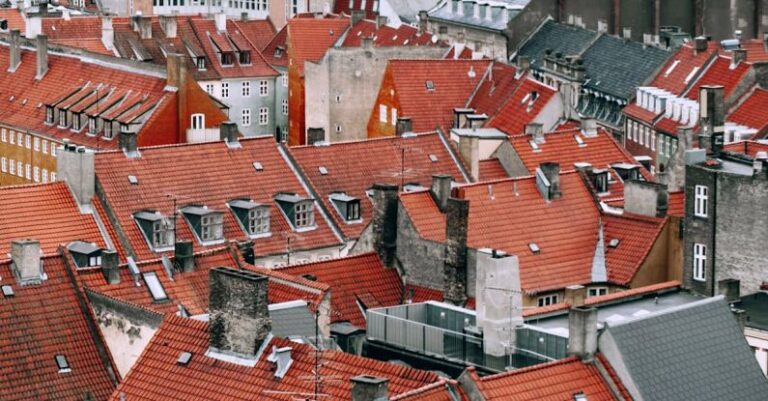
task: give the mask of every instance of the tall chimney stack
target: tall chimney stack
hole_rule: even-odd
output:
[[[101,256],[101,264],[102,272],[108,284],[120,284],[119,263],[119,257],[116,251],[112,250],[103,250]]]
[[[106,49],[111,51],[114,47],[114,32],[112,20],[111,16],[105,15],[101,17],[102,25],[102,42]]]
[[[452,176],[445,174],[437,174],[432,176],[432,182],[430,190],[433,199],[442,213],[446,213],[447,203],[451,193],[451,188]]]
[[[365,375],[352,377],[352,388],[351,401],[385,401],[389,399],[388,388],[389,379]]]
[[[42,281],[42,274],[41,255],[40,242],[36,240],[26,239],[21,240],[15,240],[11,241],[11,249],[12,271],[19,285],[38,284]]]
[[[560,198],[562,195],[560,188],[560,167],[558,163],[550,162],[545,162],[540,164],[539,168],[536,171],[536,184],[542,196],[548,201]]]
[[[467,298],[467,249],[468,217],[470,204],[468,200],[449,197],[446,208],[446,234],[444,268],[444,300],[455,305],[463,306]]]
[[[725,110],[724,86],[720,85],[703,85],[699,91],[699,100],[700,122],[701,127],[699,137],[699,146],[716,157],[722,148],[724,138]]]
[[[237,124],[231,121],[221,122],[219,129],[220,129],[220,139],[225,141],[227,143],[238,143],[238,131]]]
[[[575,307],[570,309],[568,317],[569,326],[568,349],[569,354],[579,357],[586,362],[591,362],[594,358],[597,348],[597,309],[592,307]]]
[[[48,45],[48,40],[47,36],[43,35],[39,35],[36,37],[37,49],[37,64],[36,79],[38,80],[42,79],[48,70]]]
[[[79,205],[83,205],[90,204],[91,200],[95,193],[95,185],[94,152],[83,147],[76,147],[73,145],[65,144],[57,154],[56,158],[58,179],[65,181],[74,195]]]
[[[20,35],[20,30],[16,29],[12,29],[10,33],[10,37],[9,41],[10,46],[9,53],[9,65],[8,72],[15,72],[21,62]]]
[[[395,256],[397,236],[398,202],[398,186],[387,184],[374,184],[373,189],[373,204],[372,227],[374,242],[374,247],[385,266],[393,268]]]

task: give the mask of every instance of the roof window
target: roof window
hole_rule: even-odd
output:
[[[193,355],[189,352],[181,352],[177,360],[177,364],[183,366],[187,366],[191,360],[192,356]]]
[[[438,161],[438,157],[434,154],[429,154],[429,160],[434,163]]]
[[[256,171],[259,172],[263,171],[263,165],[259,162],[253,162],[253,166]]]
[[[223,231],[223,213],[218,211],[212,210],[205,206],[187,206],[181,210],[183,214],[199,241],[203,244],[208,244],[224,240]]]
[[[251,63],[251,52],[246,50],[242,50],[238,53],[239,55],[239,63],[242,65],[250,65]]]
[[[578,147],[582,148],[587,146],[583,139],[583,138],[578,135],[574,135],[574,138],[578,146]]]
[[[328,173],[328,171],[326,167],[322,166],[321,165],[318,169],[320,174],[323,175],[327,175]]]
[[[156,273],[154,272],[144,272],[142,276],[147,287],[152,297],[155,302],[161,302],[168,301],[169,299]]]
[[[229,202],[230,208],[235,216],[241,227],[251,238],[267,236],[270,234],[270,210],[269,206],[258,203],[251,200],[238,199]]]
[[[427,80],[425,83],[426,89],[430,91],[431,91],[435,90],[435,86],[433,81],[431,80]]]
[[[131,185],[138,185],[138,179],[136,176],[132,175],[128,175],[128,180]]]
[[[281,193],[276,196],[275,200],[285,216],[294,229],[301,230],[311,229],[315,227],[314,210],[314,203],[312,199],[306,198],[295,194]]]
[[[355,223],[361,221],[360,205],[360,201],[358,198],[350,196],[344,193],[332,193],[329,197],[336,210],[346,223]]]
[[[11,285],[4,285],[0,288],[2,289],[2,293],[5,298],[9,298],[14,296],[15,294],[13,289]]]
[[[539,146],[535,141],[532,140],[528,142],[534,152],[539,153],[537,152],[541,152],[541,150]]]
[[[540,254],[540,247],[534,242],[532,242],[528,244],[528,246],[531,252],[536,255]]]
[[[139,226],[147,241],[150,246],[155,252],[165,250],[173,246],[174,242],[174,223],[162,214],[154,211],[142,211],[134,214],[134,218]]]
[[[614,249],[618,247],[621,241],[620,240],[620,239],[615,238],[610,240],[609,245],[608,243],[609,248],[614,248]]]
[[[71,372],[71,368],[65,356],[60,354],[56,355],[55,356],[55,362],[59,370],[59,373],[67,373]]]

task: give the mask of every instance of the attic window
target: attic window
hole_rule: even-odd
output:
[[[573,401],[588,401],[587,395],[582,392],[580,392],[573,395]]]
[[[206,70],[206,57],[204,56],[199,56],[195,58],[195,62],[198,70],[202,71]]]
[[[240,51],[239,54],[239,63],[242,65],[247,65],[251,64],[251,52],[249,51]]]
[[[230,208],[240,224],[242,229],[251,237],[270,235],[270,210],[268,206],[248,200],[234,200],[229,203]]]
[[[167,301],[168,297],[160,281],[155,272],[144,272],[142,276],[147,287],[152,297],[155,302],[160,302]]]
[[[614,248],[614,249],[618,247],[620,243],[620,239],[614,238],[615,239],[611,239],[608,245],[610,248]]]
[[[332,193],[329,197],[340,216],[348,223],[359,222],[361,218],[360,207],[360,201],[359,199],[348,195],[344,193]]]
[[[263,171],[263,165],[259,162],[253,162],[253,166],[256,171],[259,172]]]
[[[532,242],[528,244],[528,246],[531,252],[536,255],[540,254],[540,247],[534,242]]]
[[[131,185],[138,185],[138,180],[136,176],[132,175],[128,175],[128,180]]]
[[[595,170],[594,182],[595,188],[598,193],[604,193],[608,192],[609,175],[607,170]]]
[[[234,64],[234,58],[232,52],[221,52],[220,55],[221,64],[225,66],[229,66]]]
[[[201,243],[208,243],[223,240],[223,213],[210,209],[204,206],[188,206],[181,210],[189,224]]]
[[[58,126],[61,128],[65,128],[68,126],[67,117],[67,111],[65,110],[59,110],[59,119]]]
[[[84,268],[100,266],[102,263],[102,249],[95,244],[81,241],[75,241],[68,245],[68,248],[76,264],[77,268]]]
[[[438,160],[437,156],[433,154],[429,154],[429,157],[430,161],[434,163],[438,161]]]
[[[276,195],[275,199],[281,210],[293,227],[298,230],[315,228],[314,209],[314,203],[312,199],[305,198],[295,194],[283,194]]]
[[[48,124],[53,124],[54,122],[54,107],[52,106],[46,105],[46,115],[45,122]]]
[[[71,368],[65,356],[60,354],[56,355],[55,356],[55,362],[59,370],[59,373],[67,373],[71,372]]]
[[[276,58],[280,58],[283,56],[284,52],[284,48],[282,46],[278,46],[275,48],[274,57]]]
[[[136,221],[150,246],[157,252],[174,245],[174,223],[158,212],[147,211],[143,211],[133,215]]]
[[[193,355],[189,352],[181,352],[177,360],[177,364],[183,366],[187,366],[191,360],[192,356]]]
[[[425,83],[426,88],[428,91],[432,91],[435,90],[434,82],[431,80],[427,80]]]
[[[2,288],[2,293],[5,298],[9,298],[14,296],[15,295],[13,289],[11,285],[4,285],[0,288]]]
[[[318,169],[320,174],[323,175],[327,175],[328,173],[328,171],[326,167],[322,166],[321,165]]]

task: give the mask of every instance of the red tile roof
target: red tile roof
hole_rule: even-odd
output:
[[[444,59],[464,59],[468,60],[473,58],[473,51],[468,47],[462,44],[454,44],[445,56]]]
[[[465,182],[464,176],[452,151],[438,133],[428,133],[406,138],[392,137],[370,140],[335,143],[328,146],[307,146],[290,148],[289,152],[299,166],[310,184],[332,218],[347,238],[357,238],[368,224],[372,215],[372,204],[365,192],[376,183],[388,183],[400,185],[404,183],[417,183],[429,187],[433,174],[449,174],[458,182]],[[361,200],[361,222],[349,224],[342,218],[329,198],[329,194],[340,191]],[[326,175],[320,172],[321,167],[325,167]],[[436,156],[436,162],[431,160],[432,155]]]
[[[333,11],[337,14],[343,13],[347,15],[351,15],[352,11],[359,10],[365,10],[365,18],[375,19],[379,11],[376,5],[379,2],[362,0],[345,0],[343,1],[335,1]]]
[[[444,302],[444,290],[431,288],[410,284],[406,284],[405,289],[405,300],[407,303],[410,298],[410,303],[421,303],[429,301]],[[476,299],[473,297],[468,297],[464,306],[467,309],[475,309],[476,303]]]
[[[433,46],[438,45],[443,46],[444,44],[437,41],[437,36],[433,41],[433,35],[428,32],[420,34],[417,28],[403,23],[398,29],[388,25],[384,25],[377,27],[376,21],[368,20],[362,20],[357,23],[348,31],[342,44],[345,47],[357,47],[362,45],[362,38],[373,38],[373,46],[381,47],[390,46]]]
[[[453,109],[464,107],[484,75],[491,62],[487,60],[451,60],[440,59],[436,60],[390,60],[388,68],[391,72],[397,97],[401,108],[399,115],[411,117],[414,131],[419,132],[431,131],[438,127],[451,127],[453,118]],[[427,90],[426,81],[431,81],[434,86],[434,90]]]
[[[276,29],[269,19],[264,19],[262,20],[249,20],[245,21],[239,20],[232,20],[232,23],[236,29],[240,31],[255,47],[258,51],[262,51],[272,39],[276,33]]]
[[[666,224],[667,219],[633,215],[625,212],[621,217],[608,214],[604,214],[602,218],[604,229],[604,235],[606,266],[610,280],[615,284],[628,285],[634,277],[640,267],[645,261],[647,256]],[[614,239],[620,240],[618,247],[612,248],[607,245]]]
[[[47,278],[42,284],[21,286],[16,284],[9,262],[0,262],[0,274],[3,278],[2,285],[12,285],[15,296],[0,298],[0,360],[0,400],[55,400],[82,401],[89,392],[93,400],[106,400],[114,389],[113,381],[107,367],[116,371],[107,355],[101,357],[97,347],[106,347],[93,331],[96,326],[86,320],[89,316],[87,310],[81,306],[77,290],[68,276],[67,267],[57,252],[43,259],[44,268]],[[63,355],[72,369],[70,373],[60,373],[55,360],[55,355]]]
[[[668,209],[667,211],[668,215],[676,217],[684,217],[685,211],[684,206],[685,198],[685,194],[683,190],[678,192],[670,192],[668,202]],[[727,150],[727,144],[726,147]]]
[[[205,355],[208,345],[208,323],[169,315],[130,372],[112,395],[111,400],[119,401],[122,393],[131,401],[170,399],[201,400],[217,400],[224,396],[228,400],[285,400],[287,396],[307,397],[314,392],[314,382],[311,378],[316,365],[316,352],[311,346],[275,338],[266,346],[267,351],[275,347],[291,347],[292,364],[283,379],[274,378],[274,364],[266,360],[270,351],[263,353],[255,366],[251,368],[217,360]],[[337,351],[321,351],[320,358],[322,365],[320,374],[334,379],[324,381],[321,388],[323,394],[334,400],[349,400],[351,396],[351,378],[363,374],[389,379],[389,393],[393,397],[438,381],[440,377],[435,373],[413,369]],[[191,362],[184,367],[175,362],[181,352],[192,352]]]
[[[288,31],[287,25],[277,32],[261,51],[268,63],[274,66],[278,66],[287,67],[288,63],[287,45]],[[282,49],[279,58],[277,55],[278,48]]]
[[[259,50],[247,40],[234,21],[227,20],[227,32],[218,32],[214,21],[210,19],[198,18],[190,18],[189,21],[200,45],[204,50],[208,58],[208,65],[222,78],[257,77],[266,77],[279,75],[266,61]],[[231,41],[235,43],[239,50],[247,50],[251,52],[251,64],[247,65],[241,64],[236,56],[232,66],[221,66],[217,48],[223,47],[226,52],[231,49]]]
[[[437,382],[402,394],[391,398],[390,401],[469,401],[469,399],[463,390],[456,381],[447,379],[442,379]],[[451,393],[458,395],[460,399],[456,399]]]
[[[297,66],[299,73],[303,75],[304,63],[307,61],[317,62],[325,55],[326,51],[338,41],[349,27],[350,23],[348,17],[334,18],[317,19],[311,18],[296,18],[289,20],[287,25],[288,45],[291,55],[291,61]]]
[[[764,40],[760,39],[742,39],[740,45],[741,43],[741,48],[747,50],[747,61],[752,63],[763,62],[768,61],[768,50],[766,48]]]
[[[724,146],[724,150],[730,151],[731,152],[744,154],[752,158],[756,157],[757,152],[768,152],[768,143],[759,142],[753,141],[742,141],[728,144]]]
[[[623,113],[627,116],[635,120],[644,122],[652,126],[654,122],[659,115],[652,111],[646,109],[634,102],[628,105],[623,109]]]
[[[763,133],[768,126],[768,113],[765,111],[768,110],[768,90],[759,88],[755,88],[753,92],[733,111],[726,118],[727,121],[753,128]]]
[[[256,256],[283,254],[286,248],[286,238],[291,237],[291,250],[306,250],[340,245],[340,241],[322,214],[315,208],[316,229],[304,232],[294,232],[274,200],[274,196],[281,192],[295,193],[303,197],[310,197],[271,137],[240,139],[240,148],[232,149],[222,142],[141,148],[141,158],[127,159],[122,151],[104,152],[96,154],[96,174],[104,192],[106,201],[115,214],[121,228],[139,260],[154,259],[159,255],[151,251],[139,227],[133,219],[133,214],[142,210],[157,210],[167,217],[173,216],[173,196],[177,199],[177,208],[193,204],[206,205],[210,208],[224,213],[224,238],[231,240],[243,240],[247,237],[226,203],[232,200],[246,198],[270,206],[270,237],[255,240]],[[194,240],[194,236],[184,217],[178,216],[177,238]],[[138,185],[132,185],[127,178],[131,174],[138,179]],[[258,172],[254,167],[253,162],[260,162],[264,170]],[[197,249],[205,249],[195,240]]]
[[[18,8],[0,8],[0,20],[8,20],[8,31],[13,30],[20,30],[22,34],[25,32],[26,24],[22,15]]]
[[[635,288],[606,295],[586,298],[585,305],[597,305],[612,301],[621,300],[630,297],[638,296],[647,294],[660,292],[665,290],[669,290],[681,287],[681,282],[674,280],[651,285]]]
[[[21,239],[34,239],[40,241],[41,251],[46,255],[54,254],[60,245],[66,245],[76,240],[95,243],[103,249],[106,245],[93,216],[81,213],[67,185],[62,182],[46,184],[4,187],[0,189],[0,261],[7,260],[12,240]]]
[[[507,174],[499,160],[500,159],[494,158],[493,159],[481,160],[479,163],[480,171],[479,169],[480,181],[498,180],[499,179],[509,178],[509,175]]]
[[[684,91],[690,82],[686,82],[687,77],[693,78],[702,71],[712,55],[718,51],[719,45],[715,42],[709,42],[706,51],[700,52],[696,52],[694,48],[694,43],[688,43],[682,46],[667,62],[659,71],[659,73],[651,83],[650,86],[666,90],[678,96],[682,95]]]
[[[102,41],[102,23],[100,17],[72,17],[71,19],[57,18],[42,18],[42,33],[48,37],[51,44],[55,44],[82,49],[92,52],[107,55],[113,55],[112,51],[106,49]]]
[[[326,283],[330,286],[331,294],[331,322],[338,322],[347,321],[359,327],[365,327],[366,320],[357,302],[363,303],[368,308],[391,306],[401,304],[403,292],[402,283],[396,270],[384,267],[377,253],[366,253],[360,255],[301,265],[296,265],[278,269],[276,271],[296,276],[313,275],[321,282]]]
[[[565,359],[538,365],[505,373],[483,377],[479,377],[471,367],[468,372],[470,379],[474,381],[485,400],[490,401],[498,400],[509,401],[559,401],[570,400],[578,393],[584,393],[589,401],[613,401],[617,399],[613,394],[612,387],[618,387],[624,400],[631,400],[631,396],[617,378],[613,377],[610,383],[603,377],[595,364],[586,363],[575,357],[570,357]],[[601,364],[608,368],[607,363],[601,360]]]
[[[694,85],[689,88],[685,96],[692,100],[698,100],[700,87],[706,85],[723,85],[725,92],[724,95],[727,102],[734,90],[744,79],[747,73],[751,70],[752,64],[748,62],[743,62],[732,69],[731,66],[732,58],[719,55],[707,68]]]

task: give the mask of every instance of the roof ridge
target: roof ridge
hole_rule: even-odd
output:
[[[9,190],[19,189],[23,189],[35,187],[54,186],[59,186],[61,185],[66,186],[66,181],[52,181],[45,183],[31,183],[19,184],[4,186],[0,187],[0,191]]]
[[[217,247],[210,249],[205,249],[201,251],[193,252],[193,256],[198,257],[209,256],[229,249],[228,244],[223,246]],[[166,255],[159,257],[160,258],[146,259],[142,260],[134,263],[138,266],[145,266],[156,263],[161,262]],[[119,264],[119,267],[123,267],[128,265],[128,263]],[[175,255],[171,255],[170,257],[175,257]]]
[[[397,395],[390,399],[392,401],[402,400],[408,397],[417,395],[425,393],[431,390],[436,389],[442,386],[450,384],[454,385],[458,382],[454,381],[456,380],[443,378],[441,377],[438,381],[426,385],[422,387],[411,390]]]
[[[176,148],[192,146],[212,146],[218,144],[223,144],[225,140],[215,140],[217,141],[197,142],[190,142],[171,144],[147,146],[138,148],[139,151],[162,149],[171,148]],[[238,142],[246,142],[273,139],[273,136],[265,135],[261,136],[244,137],[238,138]],[[99,154],[123,153],[123,149],[111,149],[97,152],[95,153]]]
[[[367,143],[388,141],[403,140],[411,139],[415,137],[426,137],[432,135],[437,135],[437,131],[425,131],[427,132],[414,133],[414,135],[409,137],[395,136],[378,137],[374,138],[358,139],[354,139],[343,141],[329,143],[327,146],[309,145],[302,145],[289,147],[289,151],[293,151],[294,149],[321,148],[319,149],[340,145]]]
[[[279,271],[286,270],[293,268],[303,267],[322,264],[328,264],[334,262],[351,260],[356,259],[361,259],[365,257],[369,257],[373,255],[378,255],[374,250],[369,252],[351,255],[325,260],[319,260],[314,262],[278,267],[269,270],[275,271]]]
[[[534,371],[546,369],[555,366],[564,365],[576,362],[582,362],[577,356],[571,356],[566,358],[548,362],[520,369],[516,369],[508,372],[505,372],[494,375],[480,377],[480,383],[509,377]]]

